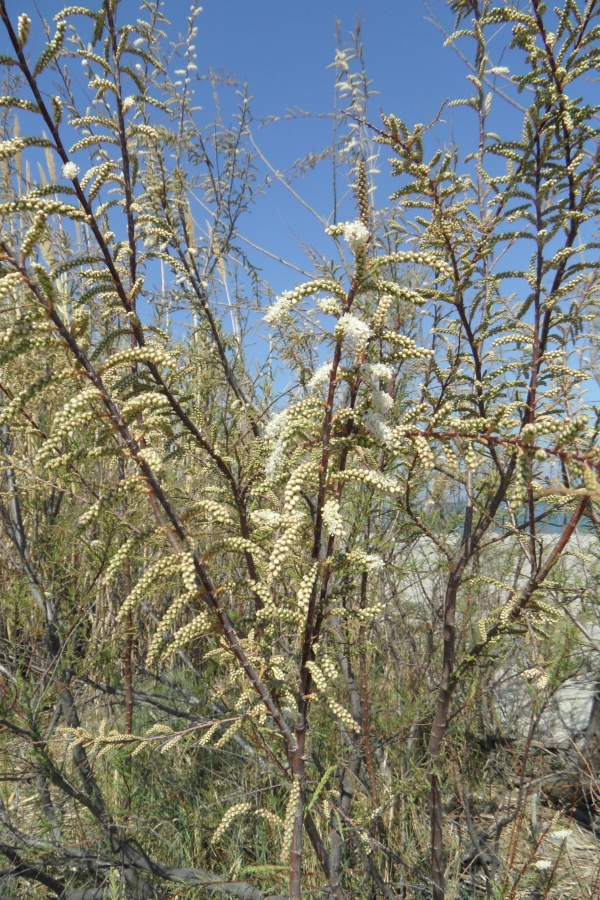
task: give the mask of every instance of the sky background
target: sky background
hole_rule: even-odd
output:
[[[246,85],[251,101],[253,140],[273,169],[286,174],[297,160],[322,151],[332,142],[335,74],[333,66],[339,33],[341,45],[347,45],[359,22],[367,74],[374,92],[368,113],[369,121],[379,125],[381,111],[399,116],[408,126],[433,121],[445,101],[471,95],[473,89],[466,79],[470,69],[452,47],[444,47],[445,34],[453,30],[454,18],[445,0],[305,0],[301,3],[288,0],[205,0],[196,22],[198,30],[195,46],[198,79],[210,71],[222,73],[232,84],[219,90],[226,116],[234,112],[238,99],[235,93]],[[332,162],[327,160],[292,183],[294,189],[317,214],[312,213],[271,176],[269,186],[258,194],[252,213],[241,221],[240,229],[252,259],[275,293],[293,287],[313,270],[305,251],[309,245],[324,254],[333,254],[333,242],[323,234],[323,220],[332,222],[333,198]],[[446,107],[425,140],[428,151],[457,144],[462,158],[477,147],[477,118],[471,109]],[[39,39],[41,15],[50,21],[66,4],[61,0],[8,0],[8,9],[14,20],[24,11],[34,19],[30,44]],[[522,117],[518,111],[494,98],[492,109],[492,127],[506,138],[520,137]],[[173,41],[187,33],[188,2],[171,0],[162,7],[171,24],[167,37]],[[519,56],[505,48],[509,38],[507,26],[499,26],[489,45],[495,64],[519,65]],[[376,204],[385,206],[395,185],[389,174],[388,154],[384,147],[378,166]],[[198,114],[200,124],[213,120],[212,98],[206,81],[196,85],[196,95],[203,108]],[[119,0],[118,20],[121,24],[138,18],[138,0]],[[341,220],[357,217],[351,195],[339,211]],[[258,184],[263,185],[270,169],[259,162]],[[85,89],[84,72],[75,66],[70,69]],[[285,119],[287,111],[298,109],[310,114]],[[466,38],[457,47],[470,55],[472,48]],[[91,0],[89,7],[100,6],[100,0]],[[280,120],[260,124],[271,116]],[[173,70],[181,66],[181,61],[173,61]]]
[[[451,48],[443,48],[444,34],[435,23],[435,18],[446,32],[452,30],[453,18],[444,0],[370,0],[305,0],[301,3],[288,0],[205,0],[197,20],[196,61],[199,77],[211,70],[232,79],[239,88],[247,84],[254,119],[253,134],[260,150],[277,171],[286,172],[300,158],[323,151],[332,141],[335,71],[331,66],[336,54],[336,31],[346,46],[359,21],[367,74],[377,95],[372,98],[368,118],[379,125],[381,111],[394,114],[410,125],[433,120],[444,101],[471,93],[465,77],[469,70]],[[249,240],[301,269],[307,266],[305,251],[307,244],[329,253],[330,239],[323,235],[323,224],[271,178],[271,188],[257,200],[255,212],[242,223],[242,231]],[[333,202],[332,163],[328,161],[294,182],[294,188],[323,218],[331,221]],[[455,141],[469,143],[476,138],[476,115],[463,109],[447,109],[428,138],[436,147]],[[41,15],[49,21],[67,4],[60,0],[7,0],[14,21],[22,11],[31,14],[33,23],[30,46],[42,32],[39,26]],[[291,286],[299,275],[261,254],[255,260],[262,265],[265,278],[277,292]],[[169,39],[186,34],[189,3],[171,0],[162,7],[170,22]],[[379,165],[377,201],[384,206],[393,188],[385,151]],[[118,16],[119,23],[136,20],[139,8],[138,0],[120,0]],[[213,113],[207,87],[198,86],[197,94],[208,122]],[[287,111],[298,108],[312,115],[259,125],[267,117],[285,117]],[[233,112],[237,89],[235,85],[221,91],[224,108]],[[356,218],[352,200],[340,210],[341,218]],[[73,77],[84,87],[83,73],[72,67]],[[269,174],[265,166],[260,166],[260,180]]]

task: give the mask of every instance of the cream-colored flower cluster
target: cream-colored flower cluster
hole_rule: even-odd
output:
[[[104,577],[107,585],[110,581],[121,568],[125,559],[132,555],[138,545],[147,540],[155,529],[149,531],[142,531],[133,535],[122,544],[111,559],[108,565]]]
[[[218,842],[235,819],[235,818],[244,814],[251,810],[251,804],[247,802],[242,802],[229,808],[218,827],[213,834],[212,839],[214,843]]]
[[[27,314],[22,316],[12,325],[0,333],[0,351],[5,359],[11,355],[11,351],[16,354],[22,352],[24,348],[31,348],[46,342],[49,331],[47,322],[39,320],[34,314]]]
[[[357,482],[370,485],[386,494],[393,495],[401,493],[402,489],[401,484],[378,470],[374,470],[354,468],[350,468],[342,472],[337,472],[335,476],[338,480],[349,482]]]
[[[288,319],[291,311],[298,302],[307,297],[322,292],[334,293],[343,298],[345,294],[336,282],[320,279],[306,283],[290,291],[283,292],[276,301],[264,315],[264,321],[270,325],[279,325],[285,323]]]
[[[379,302],[372,321],[372,328],[375,333],[379,333],[385,326],[388,314],[394,300],[394,297],[388,293],[384,293],[380,298]]]
[[[227,504],[205,498],[203,498],[190,504],[185,511],[185,517],[186,521],[190,521],[195,518],[202,516],[222,525],[229,525],[235,521],[231,508]]]
[[[388,356],[394,361],[408,360],[413,359],[420,359],[425,360],[430,358],[433,352],[432,350],[420,347],[410,338],[404,335],[389,331],[386,331],[384,335],[385,339],[391,346]]]
[[[314,586],[315,580],[318,570],[318,563],[314,562],[302,579],[296,593],[296,600],[299,611],[305,615],[308,612],[310,600]]]
[[[416,251],[402,251],[383,256],[380,260],[382,265],[394,264],[409,265],[428,267],[439,273],[444,277],[450,279],[454,278],[454,271],[451,265],[443,258],[433,253]]]
[[[381,602],[379,603],[375,603],[368,606],[351,611],[349,617],[353,620],[357,621],[362,624],[365,624],[371,622],[383,614],[385,610],[385,603]]]
[[[143,347],[133,348],[116,353],[106,359],[102,365],[98,370],[99,374],[116,367],[127,365],[130,366],[134,363],[139,362],[143,362],[157,366],[163,366],[167,367],[176,365],[172,354],[156,343],[149,343]]]
[[[125,616],[130,613],[154,584],[156,582],[174,574],[179,572],[181,568],[181,561],[178,555],[159,559],[148,568],[141,577],[126,599],[119,612],[116,620],[122,622]]]
[[[188,552],[180,553],[180,567],[182,580],[187,591],[190,592],[194,592],[197,588],[196,571],[195,560],[193,554]]]
[[[383,294],[389,294],[400,300],[407,302],[416,306],[421,306],[425,303],[427,298],[420,293],[409,288],[390,281],[378,279],[375,283],[375,288]]]
[[[215,742],[214,747],[216,749],[220,749],[228,743],[242,727],[243,722],[242,717],[234,722],[227,728],[222,736]]]
[[[375,572],[379,571],[384,567],[384,563],[381,557],[377,554],[373,553],[369,553],[361,547],[355,547],[345,555],[344,559],[346,567],[354,573],[369,572]]]
[[[155,391],[145,391],[133,397],[121,405],[121,414],[124,419],[128,421],[134,420],[138,415],[143,413],[167,410],[170,406],[168,399],[162,394]]]
[[[533,666],[521,672],[521,676],[527,681],[534,683],[537,688],[541,689],[545,688],[549,680],[548,675],[541,666]]]
[[[31,25],[31,20],[29,16],[25,14],[18,15],[17,24],[17,37],[20,48],[23,48],[27,42]]]
[[[280,535],[276,541],[270,556],[267,575],[267,579],[270,585],[275,580],[288,560],[297,558],[298,554],[298,549],[302,544],[301,536],[304,528],[304,519],[292,520],[286,529]]]
[[[342,309],[339,298],[331,296],[327,296],[317,301],[317,306],[322,313],[337,318],[341,315]]]
[[[191,641],[213,631],[213,625],[207,612],[201,612],[190,622],[184,625],[175,632],[162,653],[161,660],[163,660],[180,649],[187,646]]]
[[[57,23],[55,34],[45,47],[37,61],[33,73],[34,76],[41,74],[48,64],[58,53],[63,45],[66,28],[66,22],[60,19]]]
[[[197,596],[197,592],[195,584],[193,590],[180,594],[169,607],[167,611],[161,619],[152,638],[147,654],[147,664],[149,667],[155,662],[166,636],[168,632],[172,630],[177,617],[192,603]]]
[[[79,525],[82,529],[88,526],[99,517],[103,510],[110,508],[112,504],[116,504],[119,500],[127,496],[147,492],[147,488],[146,481],[136,473],[125,478],[114,488],[108,491],[103,495],[82,514],[79,519]]]
[[[13,271],[3,274],[0,278],[0,297],[2,298],[11,295],[15,289],[23,285],[23,275],[19,272]]]
[[[49,437],[43,442],[38,451],[37,458],[40,465],[44,466],[60,446],[61,441],[66,437],[75,434],[77,429],[88,422],[99,416],[100,412],[93,404],[99,400],[99,394],[95,387],[89,386],[69,400],[56,414],[53,421],[52,431]]]
[[[298,804],[300,797],[300,784],[298,779],[295,777],[292,783],[284,817],[284,824],[281,851],[281,860],[285,866],[289,861],[295,821],[298,809]]]
[[[482,462],[481,458],[476,452],[472,441],[465,441],[463,444],[463,449],[464,459],[467,469],[471,472],[476,472]]]
[[[303,486],[311,477],[316,475],[316,467],[311,459],[300,464],[292,473],[286,485],[284,492],[284,516],[288,513],[292,513],[297,507]]]
[[[226,549],[234,550],[241,553],[248,553],[252,556],[265,556],[265,551],[257,544],[253,541],[236,535],[225,538],[222,544],[223,548]]]
[[[41,392],[55,381],[55,377],[52,373],[40,377],[27,386],[24,390],[17,394],[4,408],[0,407],[0,425],[11,422],[26,406],[32,398]]]

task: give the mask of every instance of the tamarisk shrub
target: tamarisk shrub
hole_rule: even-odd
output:
[[[457,791],[468,816],[464,785],[454,784],[453,756],[478,717],[490,674],[518,659],[538,702],[571,671],[554,644],[569,641],[564,605],[583,630],[588,588],[571,597],[563,566],[584,521],[595,527],[600,453],[583,352],[595,341],[589,325],[597,315],[598,109],[588,102],[588,79],[598,63],[598,3],[566,1],[551,11],[542,2],[452,1],[457,27],[447,42],[467,47],[470,96],[460,101],[478,122],[476,146],[430,150],[430,129],[386,114],[377,125],[366,120],[367,87],[356,50],[339,51],[337,88],[349,132],[340,157],[354,188],[355,217],[325,228],[326,263],[272,300],[240,242],[240,220],[251,212],[254,175],[249,104],[243,95],[232,122],[207,122],[195,99],[194,39],[199,8],[193,3],[183,40],[169,56],[161,3],[143,2],[136,22],[125,22],[116,0],[60,11],[39,55],[29,52],[31,22],[25,13],[14,19],[0,0],[5,35],[0,248],[3,585],[7,613],[2,636],[2,746],[13,794],[0,793],[0,850],[7,860],[9,888],[66,898],[156,897],[171,884],[258,900],[284,883],[293,900],[310,889],[346,896],[446,896],[446,879],[469,849],[444,829],[444,803]],[[157,781],[167,771],[204,804],[200,820],[188,800],[173,833]],[[398,185],[387,210],[374,209],[370,187],[378,148],[387,153]],[[485,870],[486,888],[514,897],[526,871],[512,862]],[[521,127],[518,140],[495,133],[494,107],[504,104]],[[253,330],[271,335],[272,357],[254,367]],[[221,793],[191,779],[195,765],[208,758]],[[500,28],[509,45],[510,71],[489,39]],[[279,399],[275,360],[283,362],[293,386]],[[220,284],[236,283],[234,302],[224,317]],[[102,695],[123,703],[123,720],[98,703]],[[260,834],[261,854],[252,856],[242,837]],[[258,325],[246,313],[261,304]]]

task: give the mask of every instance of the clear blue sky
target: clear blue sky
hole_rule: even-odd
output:
[[[379,95],[373,98],[368,117],[377,124],[380,110],[400,116],[409,126],[433,120],[445,100],[471,95],[472,88],[465,79],[469,70],[452,48],[443,48],[444,36],[434,19],[449,33],[454,22],[446,0],[410,0],[232,0],[202,0],[203,11],[196,20],[198,35],[195,41],[199,77],[212,69],[248,86],[254,120],[253,134],[261,150],[275,168],[285,172],[300,157],[323,150],[332,140],[332,120],[326,117],[333,109],[335,71],[329,67],[335,57],[337,21],[342,42],[348,44],[350,34],[360,19],[367,73]],[[258,199],[255,210],[241,225],[243,236],[299,267],[311,268],[303,249],[308,244],[327,254],[332,247],[319,222],[276,183]],[[469,109],[447,109],[427,139],[434,147],[457,143],[461,158],[476,147],[476,117]],[[327,162],[294,183],[294,187],[326,220],[331,214],[333,203],[331,162]],[[40,12],[50,21],[66,4],[64,0],[7,0],[13,18],[26,11],[33,17],[32,43],[39,28]],[[259,253],[251,252],[252,259],[262,267],[265,279],[277,292],[294,286],[302,277]],[[520,134],[521,115],[494,100],[495,129],[506,137]],[[169,0],[162,9],[171,22],[170,39],[187,31],[188,2]],[[509,29],[499,26],[491,44],[495,64],[515,63],[515,54],[505,50]],[[384,206],[392,187],[385,150],[380,161],[378,200]],[[315,116],[259,126],[261,118],[280,116],[297,107]],[[121,0],[118,14],[120,23],[138,18],[138,0]],[[210,97],[201,85],[197,93],[205,107],[198,117],[211,121]],[[223,92],[224,108],[233,109],[235,88]],[[351,204],[341,210],[341,218],[355,218]],[[100,6],[100,0],[88,0],[89,7]],[[471,50],[466,40],[458,46],[465,51]],[[263,180],[267,170],[263,167],[259,177]],[[74,79],[82,76],[73,67]]]
[[[444,0],[429,0],[430,10],[422,0],[305,0],[301,3],[288,0],[204,0],[202,13],[197,17],[198,36],[196,42],[198,76],[213,69],[248,85],[254,119],[285,115],[286,110],[298,107],[319,117],[332,113],[335,73],[330,67],[335,55],[337,21],[342,42],[348,44],[350,33],[360,19],[367,73],[379,95],[372,100],[369,118],[378,124],[380,110],[397,115],[409,124],[433,120],[444,100],[471,93],[465,80],[467,69],[451,48],[443,49],[443,34],[433,22],[431,13],[450,31],[454,20]],[[248,238],[302,267],[305,259],[301,244],[312,244],[327,253],[330,244],[317,221],[281,189],[274,186],[265,197],[259,198],[256,213],[246,221]],[[255,127],[254,134],[262,152],[276,169],[283,171],[304,155],[323,150],[332,140],[332,121],[325,118],[301,119]],[[333,206],[331,163],[327,162],[293,185],[324,218],[330,217]],[[61,0],[8,0],[9,13],[15,18],[24,11],[33,17],[32,44],[39,28],[40,12],[48,21],[67,4]],[[442,145],[466,130],[474,138],[475,116],[463,110],[447,110],[431,139]],[[189,4],[180,0],[171,0],[162,6],[172,25],[169,38],[185,33]],[[295,277],[264,257],[260,261],[276,291],[288,287]],[[392,187],[385,152],[381,161],[380,203],[385,203]],[[139,4],[134,0],[120,0],[118,14],[120,23],[137,18]],[[235,100],[234,88],[224,92],[226,107]],[[353,210],[347,205],[341,218],[354,217]],[[87,0],[90,8],[100,5],[100,0]],[[212,113],[207,103],[205,109],[208,122]]]
[[[443,50],[443,35],[433,22],[423,0],[307,0],[301,3],[285,0],[206,0],[198,18],[198,69],[221,69],[248,84],[255,118],[285,114],[287,109],[298,107],[317,115],[332,113],[335,73],[330,67],[336,53],[336,21],[344,44],[349,42],[350,33],[360,19],[367,73],[379,95],[372,100],[370,118],[378,125],[380,110],[397,115],[409,124],[433,120],[444,100],[465,93],[465,67],[451,49]],[[330,244],[317,223],[285,193],[276,189],[261,205],[261,213],[252,224],[252,236],[255,241],[301,265],[304,257],[298,240],[313,243],[327,253]],[[332,140],[332,121],[302,119],[269,124],[255,133],[261,149],[277,169],[285,170],[297,159],[313,151],[319,152]],[[293,186],[326,218],[333,209],[331,163],[326,163]],[[453,19],[444,0],[431,0],[431,10],[449,30]],[[390,186],[385,152],[382,160],[381,203],[386,201]],[[274,271],[272,280],[277,289],[288,286],[289,274]],[[446,140],[454,119],[465,120],[464,111],[447,114]],[[354,217],[353,210],[346,208],[344,217]],[[177,4],[183,18],[186,4]]]

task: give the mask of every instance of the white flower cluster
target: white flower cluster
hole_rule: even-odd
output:
[[[280,325],[288,320],[289,314],[295,305],[300,299],[294,291],[284,291],[278,297],[275,302],[268,311],[264,314],[264,321],[269,325]]]
[[[274,510],[262,509],[251,511],[250,516],[250,521],[257,529],[272,531],[279,527],[281,520],[281,515]]]
[[[276,414],[266,427],[264,437],[275,442],[269,458],[265,465],[265,470],[268,477],[274,475],[284,460],[287,443],[291,435],[295,429],[311,431],[315,428],[316,421],[322,419],[322,402],[316,398],[309,397],[298,402]]]
[[[369,231],[359,219],[351,222],[340,223],[336,225],[328,227],[325,232],[330,236],[343,236],[350,247],[355,253],[363,250],[369,238]]]
[[[316,369],[308,383],[308,387],[311,392],[318,392],[324,385],[328,384],[333,362],[330,360],[321,365],[318,369]]]
[[[366,343],[373,334],[369,325],[351,313],[345,313],[339,318],[335,331],[335,337],[338,339],[342,337],[348,340],[349,343],[355,346]]]
[[[369,553],[366,558],[367,571],[374,572],[378,572],[384,569],[385,565],[383,559],[377,554]]]
[[[344,526],[338,502],[334,498],[326,501],[323,507],[323,522],[330,535],[344,536]]]
[[[393,398],[389,393],[374,388],[371,393],[371,407],[374,412],[382,416],[387,414],[393,407]]]
[[[79,174],[79,168],[73,161],[69,161],[64,164],[61,171],[62,177],[67,179],[72,180]]]
[[[373,385],[380,381],[385,383],[389,383],[393,376],[393,370],[391,366],[383,363],[365,363],[361,365],[360,370],[362,376],[367,383]]]
[[[343,234],[344,238],[350,247],[354,252],[358,252],[364,248],[369,238],[369,231],[359,219],[355,221],[344,223],[344,229]]]
[[[386,445],[392,442],[393,434],[392,429],[381,418],[374,410],[370,409],[362,413],[362,422],[369,433],[381,444]]]
[[[122,104],[122,108],[124,113],[128,112],[129,110],[135,106],[135,97],[130,95],[124,98]]]
[[[551,832],[549,836],[551,840],[562,842],[567,840],[573,836],[571,829],[565,828]]]
[[[284,409],[274,415],[267,425],[266,425],[264,434],[267,439],[275,439],[280,435],[286,424],[291,409]]]
[[[279,469],[285,458],[285,441],[281,439],[275,442],[275,444],[265,464],[265,473],[268,478],[274,476]]]

